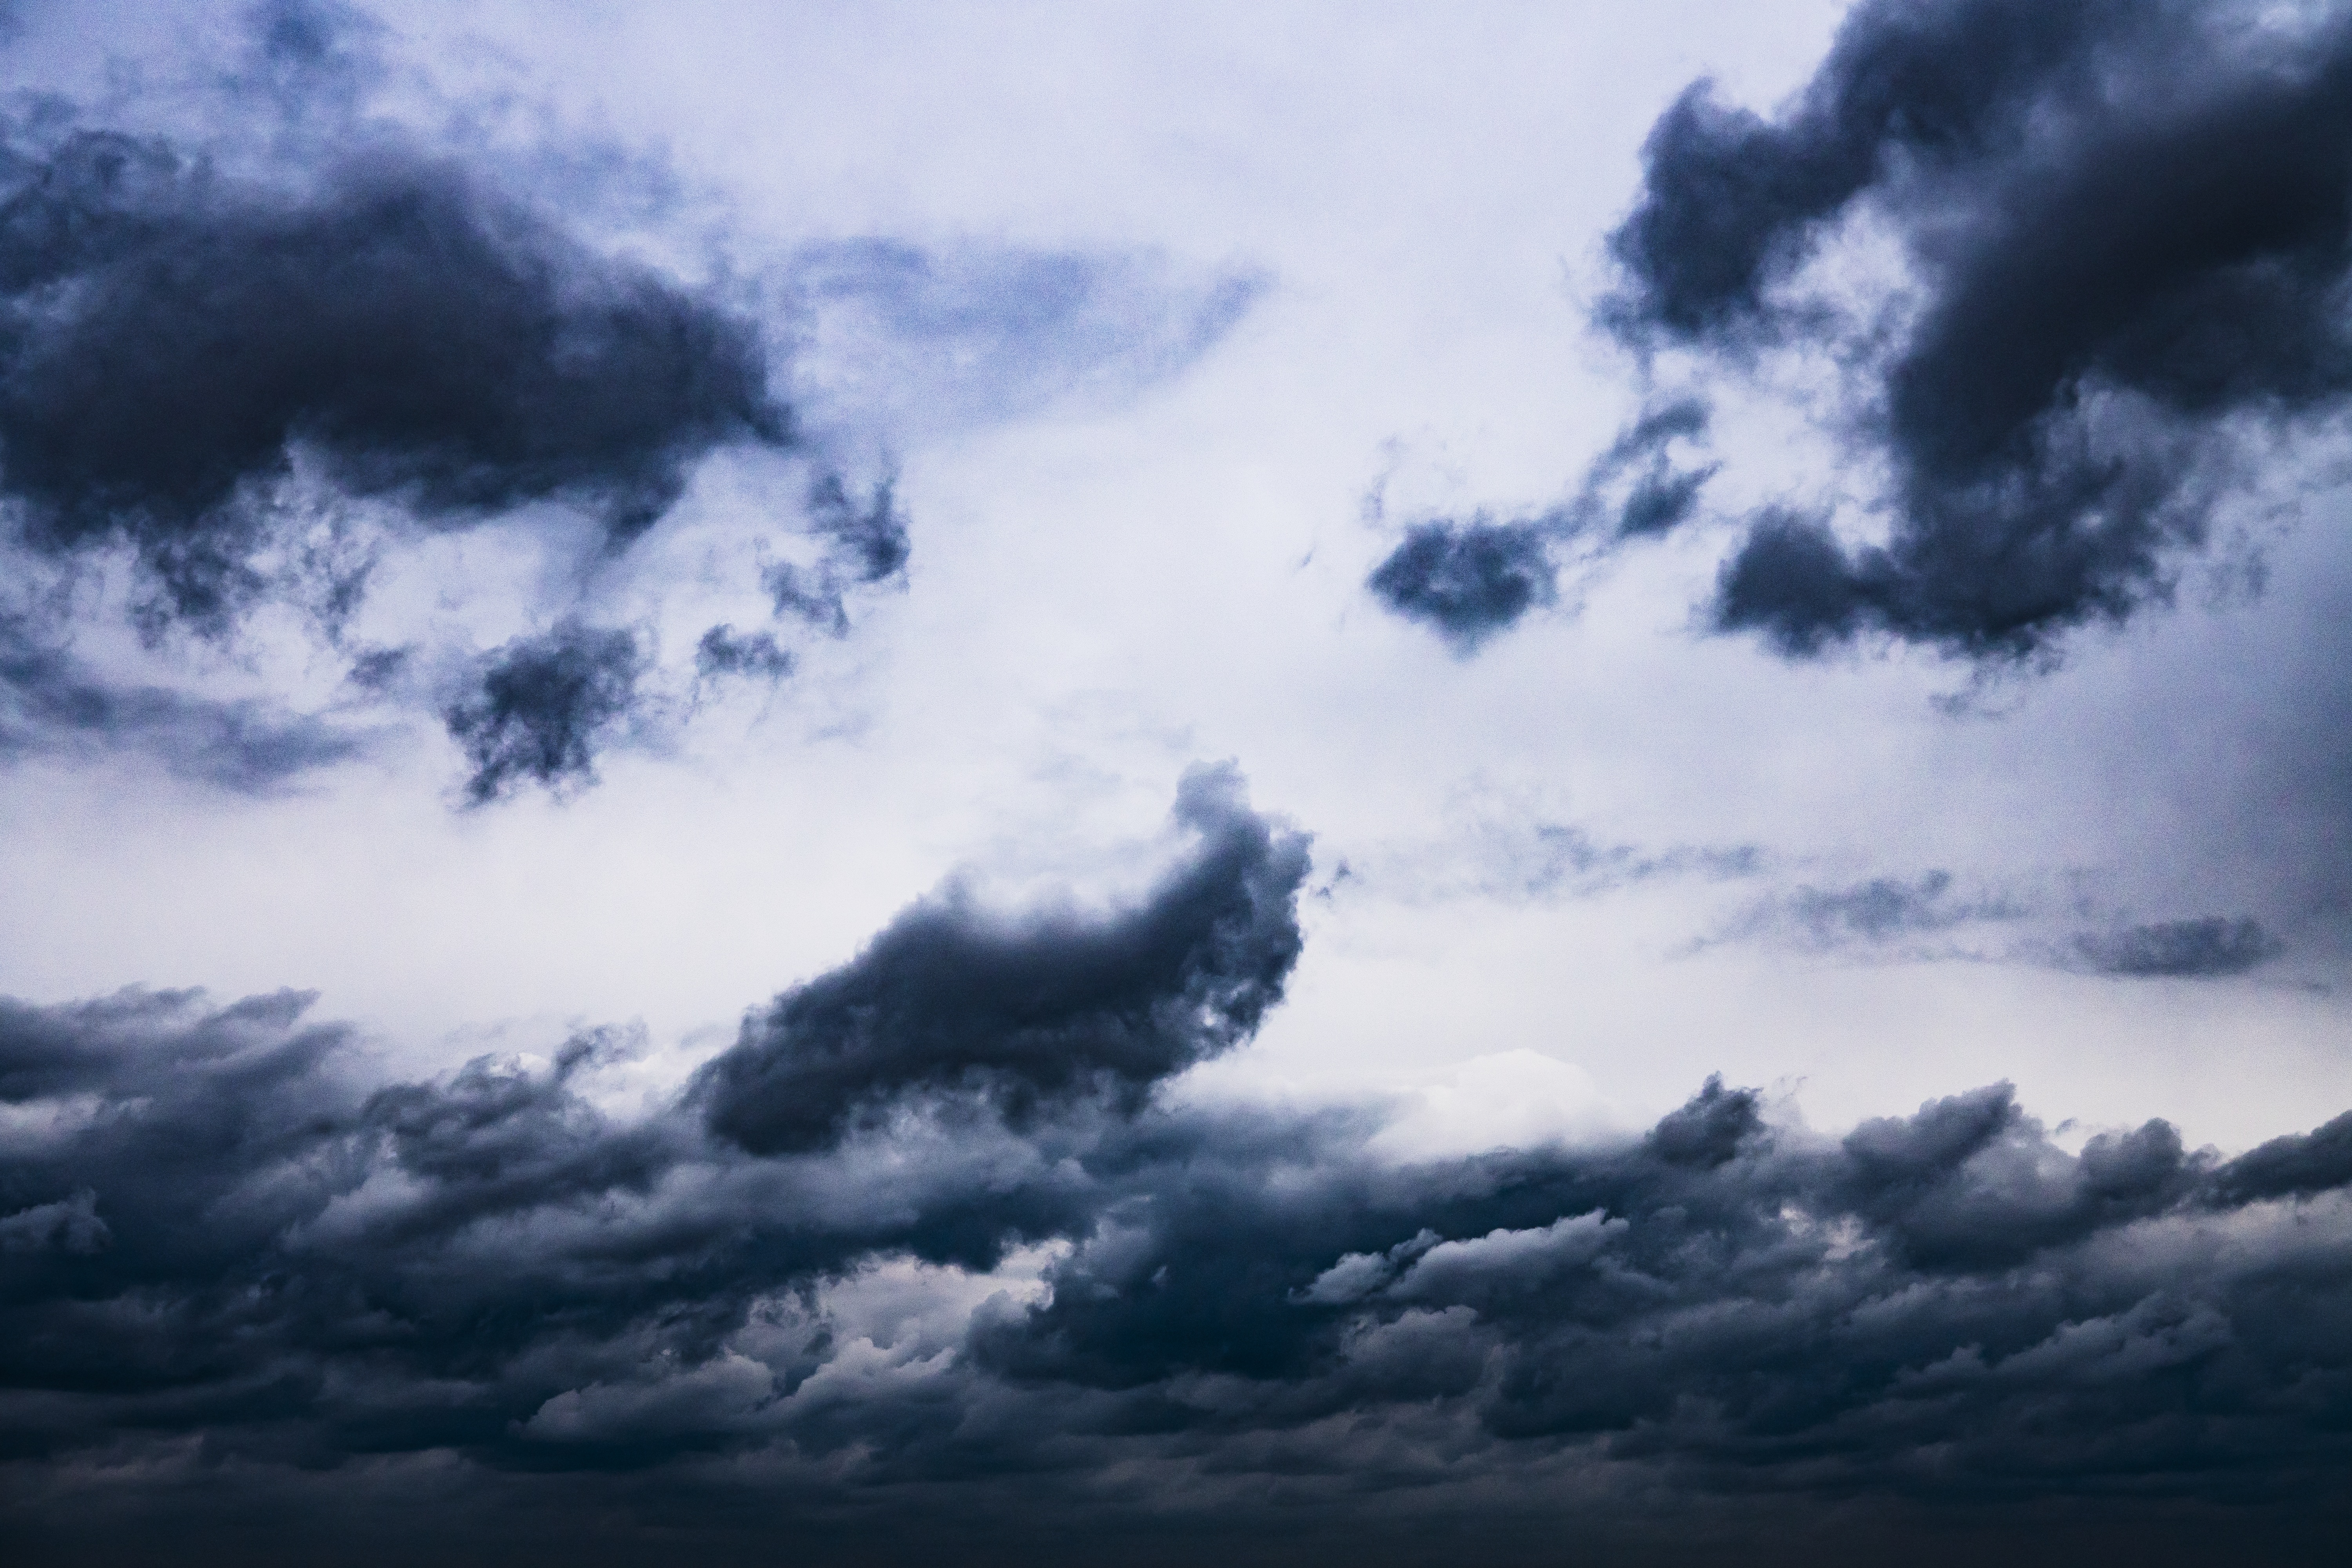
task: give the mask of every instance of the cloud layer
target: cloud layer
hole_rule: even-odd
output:
[[[540,1068],[483,1059],[444,1079],[370,1087],[341,1027],[308,1024],[292,992],[215,1008],[185,993],[0,1012],[0,1381],[19,1521],[43,1540],[89,1542],[71,1516],[130,1474],[132,1509],[170,1495],[184,1442],[278,1513],[464,1480],[473,1508],[537,1508],[578,1472],[663,1478],[673,1494],[733,1499],[688,1537],[733,1551],[729,1512],[764,1494],[835,1519],[919,1488],[933,1524],[1034,1498],[1129,1535],[1230,1510],[1281,1535],[1255,1485],[1281,1474],[1310,1478],[1296,1505],[1328,1531],[1320,1556],[1382,1554],[1343,1521],[1351,1492],[1433,1519],[1473,1503],[1590,1515],[1598,1542],[1622,1538],[1660,1494],[1704,1512],[1737,1497],[2058,1513],[2118,1496],[2191,1512],[2260,1503],[2259,1538],[2291,1550],[2337,1496],[2351,1393],[2352,1115],[2230,1159],[2190,1150],[2160,1121],[2065,1148],[1998,1085],[1824,1139],[1774,1121],[1758,1094],[1713,1083],[1636,1140],[1398,1163],[1375,1152],[1376,1111],[1253,1109],[1166,1095],[1163,1084],[1255,1034],[1297,959],[1305,840],[1249,809],[1230,770],[1192,774],[1175,814],[1190,847],[1149,893],[1123,910],[1004,921],[950,891],[902,915],[852,963],[781,995],[676,1096],[627,1114],[610,1097],[625,1037],[582,1034]],[[890,1561],[932,1550],[918,1521],[814,1547],[842,1560]],[[541,1544],[610,1556],[658,1522],[626,1511]],[[438,1479],[382,1468],[404,1456],[442,1456]]]

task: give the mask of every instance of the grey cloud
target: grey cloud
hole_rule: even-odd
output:
[[[1246,808],[1238,775],[1230,769],[1195,770],[1180,789],[1175,820],[1198,838],[1194,853],[1139,906],[1106,922],[1051,920],[1030,926],[994,930],[957,896],[908,911],[850,965],[786,994],[747,1022],[738,1044],[706,1068],[698,1086],[715,1131],[757,1153],[821,1147],[854,1122],[919,1092],[978,1097],[1015,1116],[1034,1114],[1037,1105],[1087,1095],[1133,1103],[1155,1082],[1247,1039],[1274,1004],[1300,950],[1295,900],[1308,866],[1305,838],[1278,831]]]
[[[1562,554],[1580,542],[1591,556],[1625,541],[1664,534],[1693,516],[1717,465],[1688,466],[1676,458],[1672,444],[1703,438],[1711,416],[1704,402],[1685,396],[1646,409],[1590,463],[1575,497],[1538,515],[1496,523],[1482,514],[1466,522],[1441,519],[1414,524],[1367,579],[1367,587],[1394,613],[1429,625],[1464,655],[1557,598]]]
[[[1886,358],[1860,340],[1832,343],[1858,370],[1859,427],[1880,445],[1892,477],[1892,531],[1883,543],[1849,544],[1824,516],[1801,508],[1762,513],[1723,573],[1717,613],[1724,628],[1757,630],[1791,656],[1877,631],[1979,658],[2033,655],[2072,626],[2122,618],[2168,592],[2181,561],[2207,538],[2216,503],[2236,484],[2242,431],[2289,432],[2341,411],[2352,379],[2341,305],[2352,256],[2352,155],[2341,130],[2352,110],[2352,37],[2333,13],[2296,18],[2162,0],[1937,0],[1925,5],[1873,1],[1852,13],[1811,83],[1774,120],[1722,105],[1706,82],[1687,91],[1651,132],[1641,199],[1612,240],[1628,285],[1605,314],[1626,337],[1747,358],[1781,342],[1843,333],[1836,310],[1789,298],[1788,287],[1843,220],[1865,207],[1894,225],[1918,279],[1916,321]]]
[[[369,735],[327,720],[289,714],[258,700],[218,700],[165,688],[110,682],[68,652],[42,639],[26,621],[0,613],[0,757],[68,754],[97,748],[145,755],[173,773],[242,792],[264,792],[285,784],[307,773],[364,754]]]
[[[2283,943],[2254,919],[2213,917],[2137,925],[2112,933],[2085,933],[2074,939],[2075,954],[2084,965],[2099,973],[2133,977],[2207,977],[2242,974],[2268,962],[2284,951]]]
[[[790,674],[793,665],[793,656],[770,633],[738,635],[730,625],[723,624],[708,628],[697,645],[696,673],[705,680],[728,676],[751,676],[775,681]]]
[[[445,723],[469,762],[466,797],[477,806],[497,799],[527,782],[555,789],[593,782],[597,751],[629,719],[638,704],[638,684],[646,662],[635,635],[625,629],[594,627],[569,619],[543,634],[518,637],[483,658],[471,678],[471,689],[445,710]]]
[[[1370,574],[1366,585],[1395,613],[1429,624],[1461,651],[1471,651],[1491,635],[1514,624],[1530,609],[1553,601],[1557,570],[1548,552],[1552,528],[1544,521],[1493,522],[1476,519],[1467,523],[1436,521],[1416,525]]]
[[[1828,888],[1804,883],[1760,900],[1741,913],[1717,941],[1774,937],[1819,951],[1872,947],[1946,932],[1977,922],[2016,921],[2030,912],[2024,906],[2005,895],[1961,892],[1949,871],[1933,868],[1910,878],[1881,876]]]
[[[894,480],[886,479],[876,485],[862,503],[852,496],[840,473],[829,470],[817,475],[807,495],[809,528],[826,545],[823,558],[814,564],[772,563],[761,578],[778,618],[793,617],[839,637],[849,632],[847,596],[852,591],[902,577],[910,551],[907,519],[897,504]]]
[[[16,157],[0,217],[0,458],[6,488],[24,507],[24,537],[35,549],[61,553],[119,539],[134,546],[172,615],[217,630],[259,589],[253,561],[274,524],[263,493],[307,454],[343,494],[387,498],[435,526],[460,526],[534,500],[564,500],[593,510],[616,545],[645,531],[677,500],[692,460],[724,442],[786,443],[790,421],[767,391],[765,357],[751,327],[654,273],[599,257],[445,164],[387,153],[350,163],[301,189],[234,185],[158,143],[79,131],[50,150]]]
[[[625,1035],[583,1034],[539,1068],[483,1060],[436,1081],[372,1085],[342,1028],[308,1024],[299,993],[214,1007],[194,994],[134,992],[61,1007],[0,1003],[0,1415],[12,1534],[124,1561],[162,1560],[238,1496],[283,1525],[292,1494],[320,1510],[317,1542],[409,1550],[459,1520],[487,1561],[498,1518],[545,1517],[530,1552],[595,1562],[662,1549],[751,1553],[778,1505],[834,1521],[805,1542],[818,1561],[910,1561],[939,1549],[922,1521],[987,1520],[1035,1557],[1072,1555],[1037,1519],[1082,1519],[1089,1548],[1221,1521],[1312,1536],[1305,1560],[1412,1560],[1445,1520],[1484,1541],[1478,1510],[1590,1530],[1608,1563],[1707,1553],[1696,1522],[1634,1540],[1633,1521],[1780,1510],[1821,1554],[1857,1498],[1901,1503],[1879,1545],[1934,1541],[1956,1521],[2001,1534],[2090,1519],[2116,1499],[2203,1526],[2233,1520],[2238,1551],[2308,1562],[2349,1457],[2352,1116],[2227,1160],[2156,1121],[2063,1149],[1998,1085],[1824,1138],[1777,1123],[1757,1094],[1713,1081],[1638,1140],[1394,1165],[1370,1154],[1377,1116],[1171,1100],[1152,1087],[1255,1032],[1296,960],[1303,841],[1248,810],[1229,772],[1191,777],[1177,808],[1195,842],[1141,902],[1107,916],[1004,926],[948,896],[916,907],[845,967],[786,993],[674,1100],[635,1117],[598,1110],[598,1077],[634,1048]],[[203,1500],[179,1490],[172,1455],[194,1441],[208,1458]]]

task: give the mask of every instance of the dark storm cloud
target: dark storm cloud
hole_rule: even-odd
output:
[[[175,1514],[289,1495],[413,1545],[454,1476],[477,1524],[580,1498],[562,1472],[599,1476],[593,1506],[530,1549],[585,1560],[734,1542],[775,1506],[809,1513],[818,1560],[909,1561],[928,1551],[919,1520],[987,1520],[1054,1556],[1035,1510],[1084,1521],[1090,1542],[1232,1521],[1309,1531],[1308,1560],[1412,1558],[1400,1542],[1467,1510],[1591,1522],[1601,1542],[1634,1520],[1792,1507],[1824,1530],[1857,1500],[1931,1508],[1980,1530],[2066,1523],[2117,1497],[2208,1526],[2228,1510],[2245,1552],[2286,1547],[2318,1528],[2352,1453],[2352,1117],[2224,1159],[2156,1121],[2064,1149],[1999,1085],[1825,1138],[1777,1123],[1757,1094],[1714,1082],[1638,1139],[1398,1164],[1371,1153],[1378,1116],[1171,1101],[1151,1086],[1253,1033],[1296,959],[1302,841],[1247,810],[1229,773],[1200,772],[1179,801],[1192,847],[1128,910],[1005,926],[947,896],[909,911],[845,967],[785,994],[676,1098],[645,1114],[604,1110],[628,1037],[583,1034],[538,1068],[481,1060],[441,1080],[373,1088],[341,1028],[310,1025],[295,993],[214,1008],[194,994],[134,992],[67,1006],[0,1005],[0,1409],[15,1523],[61,1559],[145,1507],[156,1531],[120,1560],[160,1559]],[[209,1479],[183,1492],[173,1456],[194,1439]]]
[[[217,628],[256,591],[252,562],[273,524],[265,492],[307,456],[343,494],[388,499],[433,525],[458,526],[537,500],[565,500],[593,511],[616,545],[645,531],[677,499],[692,461],[722,442],[785,443],[789,421],[767,391],[764,357],[751,328],[649,271],[596,257],[530,215],[478,189],[454,167],[388,155],[357,162],[299,191],[234,185],[158,143],[78,132],[42,155],[17,159],[0,219],[0,481],[22,507],[24,538],[51,553],[121,539],[133,545],[174,615]]]
[[[553,789],[594,782],[597,751],[630,717],[638,701],[638,685],[646,663],[634,633],[567,620],[543,634],[519,637],[481,659],[469,690],[444,710],[446,726],[470,764],[465,795],[474,805],[488,804],[528,781]]]
[[[2234,975],[2248,972],[2276,957],[2284,949],[2281,942],[2253,919],[2213,917],[2137,925],[2114,933],[2087,933],[2074,939],[2075,953],[2086,966],[2100,973],[2134,977],[2200,977]]]
[[[1605,313],[1617,331],[1643,344],[1690,344],[1742,359],[1788,342],[1858,334],[1837,352],[1863,365],[1858,426],[1881,446],[1892,480],[1884,542],[1850,543],[1824,514],[1800,509],[1766,513],[1724,571],[1717,613],[1724,627],[1758,630],[1792,656],[1877,630],[1976,658],[2031,655],[2073,626],[2121,618],[2168,592],[2184,556],[2205,541],[2246,437],[2289,433],[2340,413],[2352,383],[2346,307],[2352,266],[2352,32],[2332,13],[2315,20],[2162,0],[1874,0],[1853,12],[1811,83],[1774,120],[1725,105],[1705,81],[1686,91],[1650,133],[1641,199],[1611,240],[1628,285]],[[1915,315],[1887,355],[1870,348],[1872,326],[1842,327],[1843,307],[1792,293],[1840,225],[1864,212],[1894,226],[1916,275]]]
[[[1481,515],[1465,523],[1443,519],[1416,524],[1368,577],[1367,587],[1393,612],[1429,625],[1465,655],[1558,596],[1560,549],[1582,540],[1589,549],[1603,549],[1614,542],[1663,535],[1693,516],[1716,465],[1685,466],[1671,449],[1674,442],[1696,442],[1706,432],[1710,414],[1703,402],[1685,397],[1646,410],[1589,465],[1580,489],[1570,500],[1536,516],[1497,523]]]
[[[0,758],[65,754],[98,750],[142,753],[174,773],[244,792],[267,791],[308,772],[360,755],[369,744],[366,735],[324,720],[290,714],[255,700],[223,701],[153,686],[125,685],[104,679],[67,651],[47,643],[21,620],[0,614]]]
[[[850,965],[786,994],[746,1023],[740,1041],[705,1069],[698,1088],[715,1131],[757,1153],[805,1150],[837,1141],[845,1128],[921,1092],[980,1100],[1023,1119],[1044,1104],[1082,1097],[1134,1105],[1156,1082],[1247,1039],[1276,1001],[1300,949],[1295,900],[1308,867],[1305,839],[1275,829],[1246,808],[1238,775],[1228,768],[1189,774],[1177,799],[1176,822],[1200,838],[1196,852],[1134,909],[1107,921],[1064,919],[996,930],[957,895],[907,911]]]

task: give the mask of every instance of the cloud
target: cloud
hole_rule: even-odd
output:
[[[1368,579],[1368,587],[1395,613],[1429,624],[1461,651],[1472,651],[1487,637],[1516,623],[1527,611],[1554,599],[1556,571],[1549,553],[1549,527],[1535,521],[1501,524],[1477,520],[1465,523],[1436,521],[1413,526]]]
[[[761,580],[778,618],[792,616],[838,637],[849,630],[846,596],[853,590],[902,578],[910,550],[907,520],[897,505],[894,481],[887,479],[877,483],[862,504],[852,496],[839,473],[828,470],[818,475],[806,496],[809,528],[826,545],[824,557],[814,565],[778,563],[765,568]]]
[[[387,499],[431,527],[464,526],[534,501],[561,500],[591,510],[616,546],[644,531],[677,499],[692,461],[727,442],[785,445],[790,420],[768,392],[765,356],[751,327],[649,270],[599,256],[446,164],[387,152],[358,157],[288,189],[229,182],[155,142],[78,131],[19,166],[0,212],[0,456],[31,547],[58,554],[120,540],[133,546],[172,616],[217,631],[259,590],[254,559],[274,528],[268,491],[307,462],[341,496]]]
[[[697,644],[696,672],[704,679],[741,675],[777,680],[790,674],[793,665],[793,656],[769,632],[738,635],[730,625],[723,624],[709,628]]]
[[[150,685],[125,685],[105,679],[66,651],[41,639],[26,621],[0,612],[0,757],[72,754],[92,748],[139,752],[174,773],[231,789],[257,793],[276,788],[308,772],[354,758],[368,750],[369,735],[324,719],[293,714],[257,700],[219,700]]]
[[[465,753],[471,769],[464,789],[468,802],[478,806],[498,799],[527,781],[554,789],[593,783],[597,749],[634,712],[646,660],[634,634],[625,629],[594,627],[569,619],[543,634],[518,637],[481,659],[472,678],[472,689],[444,710],[446,727]]]
[[[1466,522],[1441,519],[1413,524],[1368,578],[1366,586],[1393,612],[1430,626],[1465,656],[1530,612],[1556,602],[1562,553],[1581,543],[1583,555],[1574,563],[1588,569],[1622,542],[1662,536],[1692,517],[1717,465],[1686,466],[1676,459],[1672,445],[1703,438],[1711,416],[1703,401],[1685,396],[1645,409],[1590,464],[1574,498],[1536,515],[1498,523],[1481,514]]]
[[[1179,791],[1175,821],[1198,837],[1195,851],[1138,907],[1101,922],[1066,918],[995,930],[959,893],[906,912],[849,966],[786,994],[746,1023],[740,1042],[705,1068],[698,1089],[716,1132],[759,1154],[818,1147],[916,1094],[974,1098],[1016,1118],[1034,1115],[1040,1104],[1092,1096],[1132,1105],[1158,1081],[1228,1049],[1255,1033],[1301,951],[1295,900],[1308,866],[1305,838],[1276,830],[1247,809],[1238,774],[1229,768],[1194,770]]]
[[[1122,404],[1189,368],[1225,338],[1269,287],[1255,271],[1190,268],[1150,253],[1106,254],[968,244],[925,247],[894,238],[871,237],[814,243],[795,254],[788,276],[807,320],[797,371],[809,402],[834,416],[908,436],[931,435],[1071,406],[1100,408]]]
[[[1957,1510],[1989,1529],[2086,1520],[2116,1497],[2194,1521],[2233,1518],[2246,1551],[2294,1541],[2339,1492],[2352,1338],[2337,1308],[2352,1283],[2352,1117],[2226,1159],[2154,1121],[2066,1149],[1999,1084],[1824,1137],[1781,1121],[1758,1094],[1714,1081],[1638,1138],[1412,1158],[1383,1144],[1378,1112],[1201,1101],[1158,1087],[1255,1033],[1297,960],[1304,839],[1249,810],[1227,769],[1191,775],[1177,809],[1192,843],[1142,900],[1112,913],[1005,922],[950,891],[910,909],[844,967],[786,992],[672,1099],[625,1114],[606,1079],[635,1049],[625,1033],[584,1032],[542,1063],[478,1061],[439,1080],[378,1085],[296,992],[215,1007],[195,994],[138,992],[56,1006],[0,1003],[0,1402],[12,1529],[69,1552],[146,1510],[160,1522],[244,1496],[268,1515],[412,1544],[451,1521],[547,1516],[538,1550],[624,1556],[654,1538],[734,1551],[781,1505],[861,1527],[810,1539],[821,1560],[898,1561],[929,1551],[925,1522],[989,1519],[1053,1556],[1036,1519],[1083,1519],[1089,1542],[1224,1526],[1307,1529],[1324,1556],[1371,1555],[1446,1520],[1575,1521],[1606,1546],[1639,1520],[1794,1510],[1833,1541],[1857,1498],[1931,1510],[1892,1531],[1930,1535]],[[179,1492],[175,1455],[192,1441],[206,1455],[202,1504]],[[1598,1550],[1603,1561],[1654,1561],[1657,1541]]]
[[[1910,878],[1880,875],[1857,882],[1828,887],[1801,884],[1756,902],[1736,918],[1723,933],[1702,943],[1771,937],[1815,952],[1885,948],[1893,943],[1939,934],[1980,922],[2014,921],[2032,912],[2013,897],[1998,894],[1962,894],[1950,872],[1937,868]],[[1916,950],[1906,949],[1906,956],[1919,956]]]
[[[2213,917],[2137,925],[2108,934],[2087,933],[2075,938],[2075,953],[2085,965],[2098,973],[2132,977],[2200,977],[2234,975],[2252,971],[2282,952],[2284,944],[2254,919]]]
[[[1853,426],[1888,473],[1884,542],[1851,541],[1828,502],[1766,510],[1723,571],[1716,614],[1724,628],[1755,630],[1794,657],[1876,631],[1979,659],[2031,656],[2081,624],[2120,620],[2168,592],[2182,559],[2208,539],[2217,505],[2240,485],[2246,441],[2294,434],[2340,413],[2352,383],[2342,303],[2352,269],[2352,155],[2338,131],[2352,101],[2352,36],[2331,12],[2304,16],[2151,0],[2036,5],[2011,0],[1873,1],[1853,11],[1813,79],[1776,119],[1724,105],[1706,81],[1685,91],[1649,135],[1640,200],[1610,240],[1626,283],[1602,314],[1628,340],[1747,360],[1790,343],[1825,344],[1854,370]],[[1908,260],[1908,289],[1853,300],[1810,296],[1805,270],[1862,221],[1888,227]]]

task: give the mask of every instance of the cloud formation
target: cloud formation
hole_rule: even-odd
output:
[[[480,660],[469,689],[444,711],[445,723],[470,764],[464,795],[470,805],[484,805],[528,781],[553,789],[593,783],[596,754],[603,742],[626,721],[635,707],[646,661],[635,634],[622,628],[599,628],[568,619],[543,634],[518,637]]]
[[[1404,1163],[1374,1152],[1377,1115],[1194,1102],[1157,1087],[1255,1033],[1297,961],[1304,839],[1250,810],[1229,770],[1188,778],[1176,811],[1191,846],[1147,895],[1123,910],[1006,923],[950,892],[908,910],[845,967],[784,993],[672,1100],[625,1115],[603,1083],[631,1049],[625,1035],[584,1033],[540,1067],[483,1059],[444,1079],[371,1087],[341,1027],[305,1023],[308,997],[289,992],[216,1008],[184,992],[0,1008],[0,1378],[14,1521],[62,1552],[115,1527],[78,1516],[96,1495],[168,1496],[176,1445],[202,1442],[215,1503],[239,1488],[325,1510],[466,1483],[462,1510],[549,1508],[574,1473],[604,1477],[604,1501],[534,1549],[625,1556],[666,1528],[726,1548],[761,1495],[863,1527],[808,1543],[820,1560],[901,1561],[929,1551],[924,1530],[1003,1506],[1068,1508],[1116,1539],[1231,1519],[1281,1533],[1263,1487],[1294,1474],[1316,1561],[1390,1552],[1353,1511],[1404,1499],[1423,1521],[1459,1504],[1590,1520],[1600,1556],[1664,1496],[1689,1510],[1858,1500],[2058,1521],[2116,1495],[2209,1520],[2233,1506],[2248,1548],[2318,1527],[2346,1458],[2352,1339],[2336,1303],[2352,1282],[2352,1116],[2225,1160],[2156,1121],[2065,1150],[1999,1085],[1825,1138],[1775,1121],[1759,1095],[1714,1082],[1637,1139]],[[698,1522],[664,1523],[662,1495],[709,1502]],[[913,1488],[929,1500],[918,1520],[873,1511]]]
[[[1811,82],[1774,119],[1724,104],[1704,80],[1685,92],[1651,131],[1639,202],[1610,242],[1627,281],[1603,315],[1628,340],[1744,360],[1784,343],[1830,341],[1856,374],[1854,424],[1889,474],[1883,541],[1850,539],[1827,502],[1765,511],[1722,573],[1717,618],[1800,656],[1875,631],[1981,659],[2034,655],[2072,626],[2121,619],[2168,592],[2183,557],[2206,541],[2248,440],[2294,433],[2340,414],[2352,382],[2344,300],[2352,268],[2352,36],[2337,15],[2168,1],[1874,0],[1854,9]],[[1861,221],[1889,229],[1911,273],[1891,350],[1874,348],[1891,300],[1818,298],[1804,270]]]
[[[41,637],[27,620],[0,612],[0,758],[79,753],[89,750],[129,751],[145,755],[175,774],[251,794],[279,787],[310,770],[360,756],[369,746],[366,733],[323,719],[289,713],[258,700],[217,700],[155,686],[126,685],[105,679],[66,650]]]
[[[535,501],[561,500],[591,511],[615,546],[646,531],[679,496],[693,460],[724,443],[787,444],[791,421],[769,391],[765,354],[751,326],[649,270],[599,256],[446,163],[388,152],[360,157],[284,188],[231,182],[157,142],[77,130],[52,147],[14,158],[0,225],[0,483],[20,506],[24,542],[52,555],[120,541],[135,550],[170,616],[217,632],[259,591],[256,557],[277,522],[270,489],[307,464],[338,494],[390,500],[429,527],[464,526]]]
[[[1645,410],[1590,463],[1575,497],[1538,515],[1498,523],[1482,514],[1466,522],[1442,519],[1413,524],[1368,578],[1366,586],[1395,614],[1427,624],[1465,656],[1536,608],[1556,602],[1562,553],[1580,546],[1586,564],[1624,542],[1662,536],[1696,514],[1704,488],[1720,465],[1686,463],[1673,451],[1675,442],[1694,443],[1705,437],[1710,416],[1703,401],[1685,396]]]
[[[1238,774],[1228,768],[1190,773],[1176,800],[1176,823],[1199,837],[1195,854],[1136,908],[1107,921],[1063,919],[997,930],[958,893],[906,912],[850,965],[789,993],[748,1022],[737,1045],[707,1067],[698,1085],[715,1131],[755,1153],[772,1154],[831,1144],[850,1126],[922,1094],[983,1102],[1019,1121],[1050,1103],[1085,1098],[1131,1107],[1157,1082],[1249,1038],[1276,1001],[1300,951],[1295,900],[1308,867],[1305,838],[1278,831],[1247,809]]]
[[[2283,942],[2254,919],[2214,916],[2137,925],[2113,933],[2087,933],[2075,939],[2075,952],[2083,963],[2096,972],[2125,976],[2185,978],[2235,975],[2255,969],[2284,952]]]

